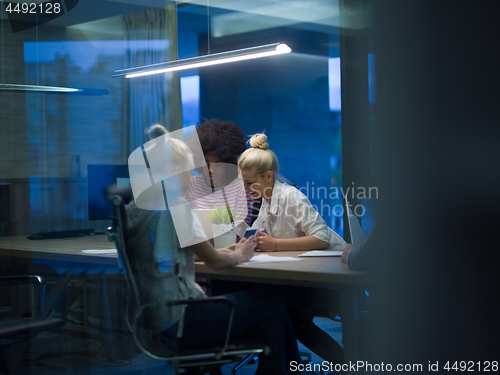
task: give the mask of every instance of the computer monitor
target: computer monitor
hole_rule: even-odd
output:
[[[128,165],[88,165],[88,210],[89,220],[103,220],[108,219],[112,214],[112,210],[107,201],[108,195],[120,195],[127,204],[132,198],[132,194],[129,174]]]

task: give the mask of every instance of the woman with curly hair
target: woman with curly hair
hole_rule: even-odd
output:
[[[202,150],[204,159],[207,166],[203,168],[203,174],[193,176],[188,194],[186,198],[192,202],[193,208],[200,209],[211,209],[222,206],[230,206],[231,215],[234,222],[241,220],[251,225],[251,220],[253,200],[245,191],[238,176],[237,159],[246,149],[245,136],[242,129],[231,121],[221,121],[217,119],[210,119],[200,124],[196,129]]]

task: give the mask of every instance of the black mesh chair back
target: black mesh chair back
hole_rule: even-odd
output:
[[[230,310],[230,317],[226,325],[226,338],[223,345],[215,345],[211,347],[205,347],[182,349],[177,346],[175,337],[164,332],[156,334],[152,331],[144,312],[146,308],[150,307],[150,301],[145,300],[144,292],[141,288],[141,274],[135,269],[135,265],[131,261],[130,250],[128,246],[129,234],[127,227],[127,215],[123,201],[120,196],[110,196],[109,201],[113,209],[112,225],[108,230],[108,238],[116,243],[119,260],[128,284],[133,318],[129,319],[129,305],[127,305],[126,319],[138,348],[144,353],[154,359],[167,362],[173,367],[178,369],[191,368],[212,368],[212,373],[219,373],[218,368],[221,364],[233,362],[242,357],[251,353],[265,353],[270,350],[263,344],[229,343],[229,337],[234,309],[231,301],[224,297],[215,297],[196,299],[168,301],[167,306],[172,307],[181,305],[200,304],[211,302],[218,302],[227,304]]]

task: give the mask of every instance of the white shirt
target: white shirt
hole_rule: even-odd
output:
[[[282,239],[302,237],[311,235],[329,244],[328,250],[341,250],[346,246],[346,242],[335,232],[329,227],[319,214],[313,207],[307,197],[300,191],[296,188],[290,185],[275,181],[270,204],[263,198],[258,218],[257,218],[251,227],[257,227],[264,228],[271,237]]]

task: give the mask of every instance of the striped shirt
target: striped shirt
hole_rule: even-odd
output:
[[[249,194],[245,192],[241,181],[238,177],[228,185],[223,187],[215,188],[213,192],[211,187],[206,184],[203,175],[192,176],[190,187],[186,199],[191,202],[194,209],[211,209],[226,205],[226,199],[232,214],[234,221],[243,220],[249,225],[251,224],[253,201]],[[226,198],[224,198],[224,193]]]

